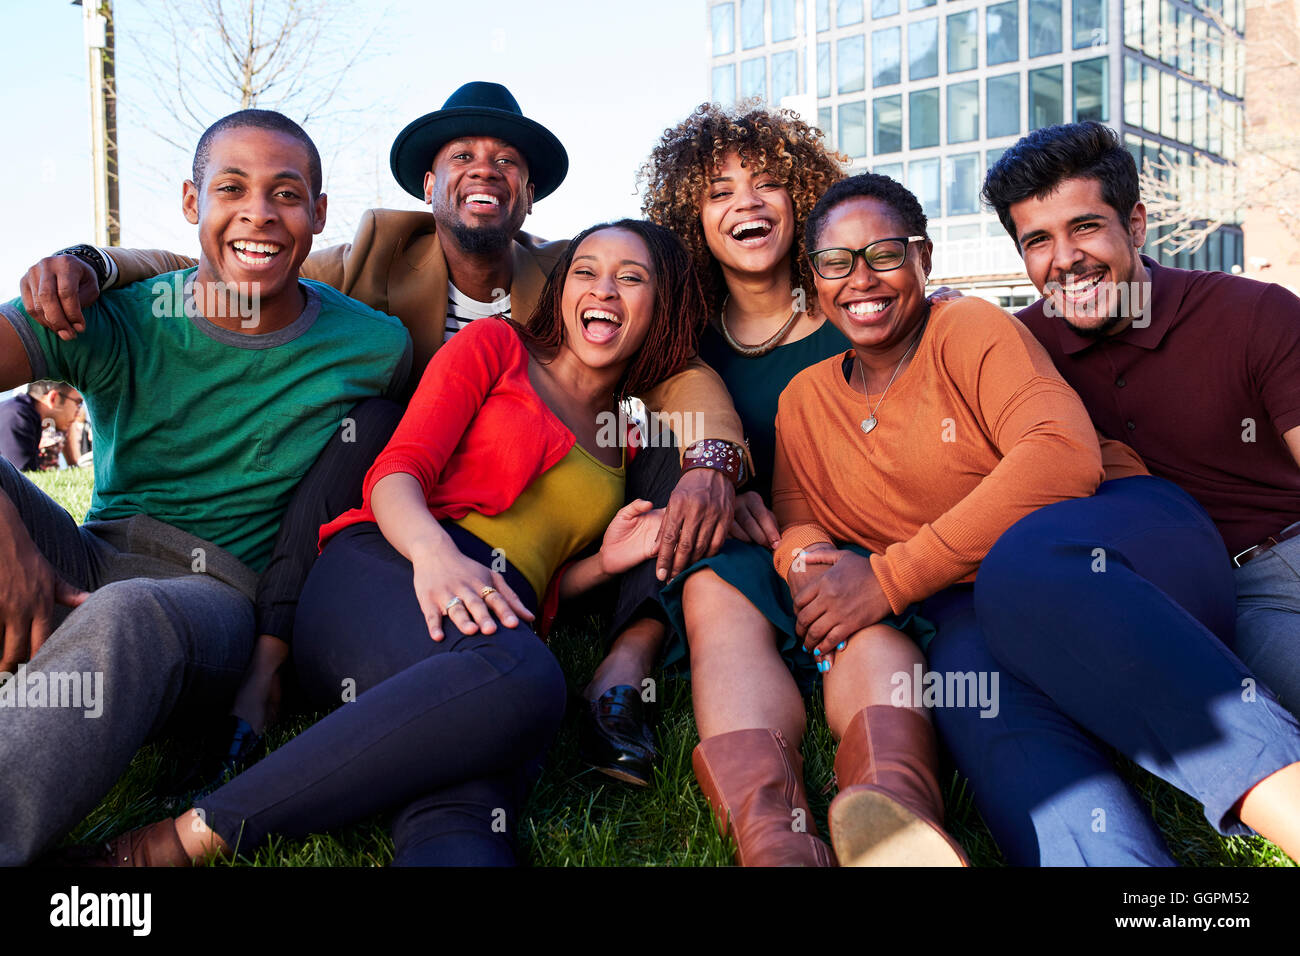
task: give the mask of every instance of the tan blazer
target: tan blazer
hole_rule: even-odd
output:
[[[425,211],[372,209],[365,212],[353,241],[311,253],[300,268],[303,277],[324,282],[373,308],[397,316],[407,328],[413,340],[413,360],[407,394],[413,391],[427,364],[444,340],[448,299],[449,276],[432,215]],[[696,358],[682,371],[640,396],[650,411],[664,414],[682,446],[707,437],[728,440],[744,447],[742,425],[722,379],[705,363]],[[565,240],[547,242],[521,232],[513,244],[511,311],[516,320],[527,321],[536,306],[547,277],[568,245]],[[196,260],[161,250],[105,249],[117,265],[119,286],[195,265]],[[752,474],[752,464],[746,451],[746,467]]]

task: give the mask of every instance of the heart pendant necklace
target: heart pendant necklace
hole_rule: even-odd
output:
[[[903,364],[919,342],[924,330],[928,317],[922,323],[914,340],[900,359],[893,372],[890,379],[875,406],[869,411],[869,416],[859,424],[864,434],[869,434],[878,424],[876,413]],[[864,370],[861,365],[861,359],[856,359],[856,366],[862,379],[864,396],[869,394]]]

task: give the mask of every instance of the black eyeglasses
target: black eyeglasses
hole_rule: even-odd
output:
[[[857,257],[861,256],[869,269],[878,272],[892,271],[902,265],[905,260],[910,243],[925,240],[924,236],[884,238],[857,250],[836,247],[819,250],[811,253],[810,258],[814,269],[819,276],[828,280],[845,278],[851,274]]]

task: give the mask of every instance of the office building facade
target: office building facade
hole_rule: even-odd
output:
[[[706,0],[709,97],[720,104],[758,97],[770,104],[794,106],[823,130],[832,146],[851,157],[854,171],[873,170],[901,180],[919,197],[927,213],[936,250],[934,279],[968,289],[1012,307],[1034,298],[1012,243],[995,216],[978,199],[983,176],[1003,150],[1033,128],[1091,118],[1116,128],[1139,164],[1147,157],[1184,167],[1175,174],[1201,209],[1224,223],[1196,253],[1163,254],[1150,238],[1147,252],[1182,267],[1229,270],[1243,261],[1239,212],[1215,209],[1213,201],[1233,167],[1243,130],[1245,0],[752,0]]]

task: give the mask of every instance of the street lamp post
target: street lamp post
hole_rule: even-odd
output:
[[[120,245],[120,230],[114,34],[112,6],[111,0],[73,0],[73,5],[81,6],[83,11],[83,34],[86,48],[90,97],[92,176],[94,199],[96,245]]]

